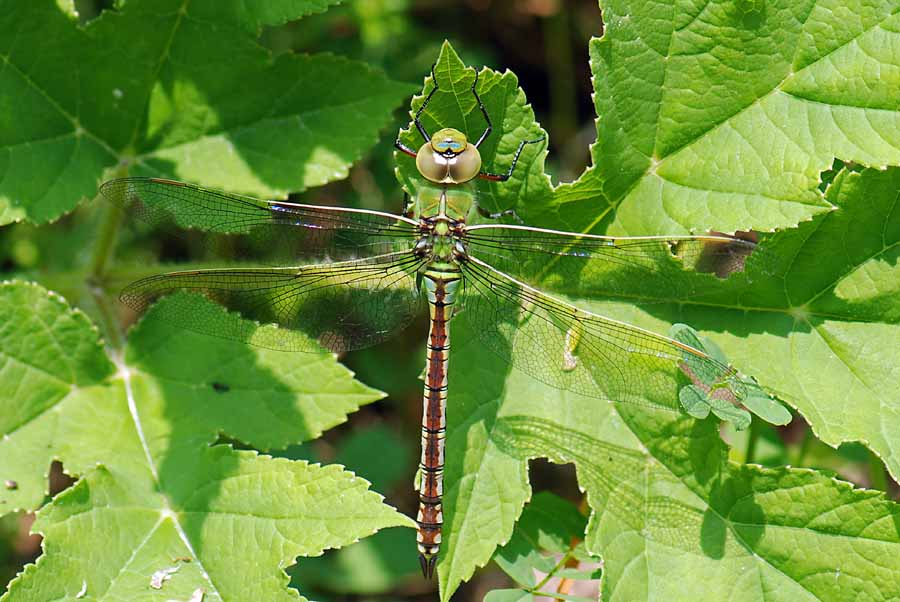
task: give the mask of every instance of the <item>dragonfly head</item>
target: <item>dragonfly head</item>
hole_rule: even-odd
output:
[[[416,162],[418,171],[428,180],[437,183],[461,184],[470,180],[477,176],[481,168],[481,159],[480,154],[475,146],[469,143],[464,133],[452,128],[444,128],[434,133],[430,140],[422,145],[417,153]]]
[[[438,131],[431,137],[430,144],[434,152],[436,152],[446,157],[451,157],[459,154],[466,150],[468,143],[467,138],[464,133],[453,128],[445,128]]]

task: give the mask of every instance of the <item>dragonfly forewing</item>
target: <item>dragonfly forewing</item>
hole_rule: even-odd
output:
[[[326,256],[339,259],[382,254],[410,248],[417,236],[417,222],[404,217],[382,212],[256,199],[251,197],[207,189],[190,184],[155,178],[125,178],[106,182],[99,190],[105,199],[125,209],[127,214],[157,230],[162,230],[175,237],[185,238],[187,230],[204,232],[207,244],[218,249],[223,248],[222,239],[246,239],[258,254],[274,265],[282,265],[302,256]]]
[[[467,227],[466,238],[470,254],[527,283],[560,293],[581,294],[595,292],[612,297],[641,298],[641,302],[653,302],[652,292],[663,292],[667,300],[692,298],[715,290],[710,284],[711,273],[722,278],[736,272],[745,272],[745,284],[753,275],[767,275],[774,269],[770,255],[760,249],[754,242],[725,236],[612,237],[556,231],[517,225],[485,224]]]
[[[206,304],[202,310],[185,295],[178,295],[158,308],[160,318],[174,326],[281,351],[320,351],[323,347],[338,352],[374,345],[401,331],[420,312],[422,303],[417,286],[417,275],[424,262],[409,251],[346,262],[281,268],[214,269],[174,272],[142,279],[128,286],[121,294],[121,300],[139,313],[160,297],[180,292],[201,294],[221,307]],[[278,328],[258,328],[265,324],[275,324]]]

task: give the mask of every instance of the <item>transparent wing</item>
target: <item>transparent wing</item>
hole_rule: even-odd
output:
[[[180,291],[202,294],[223,308],[209,304],[200,308],[185,295],[175,295],[157,308],[162,318],[174,326],[277,350],[290,351],[319,351],[318,343],[333,351],[339,352],[377,344],[403,329],[420,309],[420,298],[416,285],[417,274],[424,261],[408,251],[347,262],[284,268],[218,269],[174,272],[146,278],[133,283],[123,291],[120,298],[127,305],[140,312],[159,297]],[[271,323],[279,327],[257,328]]]
[[[471,257],[461,264],[464,274],[463,312],[472,329],[484,344],[518,369],[551,386],[602,399],[675,409],[679,408],[679,389],[693,383],[714,397],[738,403],[749,395],[754,384],[740,378],[736,371],[692,347],[660,335],[579,309],[509,277],[479,260]]]
[[[701,272],[710,272],[722,277],[748,267],[748,274],[767,274],[773,272],[772,257],[758,248],[753,242],[726,236],[625,237],[609,237],[548,230],[523,226],[486,224],[467,227],[465,236],[469,253],[486,261],[497,268],[529,283],[540,283],[541,289],[585,293],[585,286],[614,295],[631,296],[662,286],[669,298],[696,296],[702,280],[685,278],[685,268]]]
[[[417,237],[417,223],[405,217],[381,212],[263,200],[201,188],[190,184],[154,178],[126,178],[105,182],[99,190],[105,199],[124,208],[129,214],[154,227],[169,230],[176,236],[183,236],[183,229],[194,229],[222,237],[247,236],[276,258],[294,258],[304,254],[326,252],[333,256],[357,255],[362,252],[368,255],[381,254],[410,248]]]

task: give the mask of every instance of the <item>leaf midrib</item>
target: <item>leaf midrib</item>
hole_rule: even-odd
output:
[[[159,74],[164,64],[168,61],[171,48],[177,32],[184,18],[187,14],[187,8],[191,0],[182,0],[172,27],[168,37],[151,75],[147,81],[152,84],[158,80]],[[148,115],[149,105],[152,95],[149,89],[142,105],[141,117],[135,120],[134,128],[128,144],[125,148],[134,148],[137,141],[144,122],[144,115]]]

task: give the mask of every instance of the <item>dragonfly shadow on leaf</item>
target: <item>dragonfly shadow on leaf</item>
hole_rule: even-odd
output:
[[[731,473],[723,459],[717,424],[622,406],[620,413],[634,433],[657,433],[651,437],[649,452],[643,453],[611,443],[552,421],[529,416],[506,416],[497,421],[493,440],[505,452],[523,460],[544,456],[557,463],[575,462],[580,486],[586,490],[590,506],[600,513],[590,524],[604,523],[604,537],[616,540],[616,532],[637,534],[647,541],[693,553],[699,548],[710,558],[721,559],[735,543],[746,553],[754,551],[769,522],[748,485],[753,480]],[[684,502],[681,496],[666,494],[686,488],[704,501],[705,509]],[[601,533],[588,533],[589,550],[600,551],[604,544],[595,539]],[[751,473],[754,467],[741,467]],[[693,476],[700,478],[698,483],[693,482]]]
[[[633,411],[623,406],[622,415],[636,433],[671,429],[671,433],[660,437],[659,441],[687,442],[687,449],[678,447],[644,453],[607,442],[550,420],[525,415],[505,416],[499,419],[493,433],[493,440],[504,452],[523,460],[544,456],[556,463],[575,463],[580,486],[586,490],[591,508],[599,513],[591,522],[595,529],[598,522],[604,524],[603,535],[598,532],[588,532],[589,549],[600,551],[604,545],[596,537],[616,538],[616,534],[636,534],[647,541],[693,553],[699,548],[712,559],[722,558],[729,541],[739,541],[740,546],[751,552],[765,531],[766,518],[746,488],[746,481],[722,472],[723,465],[710,461],[710,455],[720,451],[707,445],[712,441],[718,441],[715,424],[694,422],[688,418],[642,411]],[[699,495],[707,505],[706,510],[684,502],[681,496],[666,494],[687,487],[696,487],[689,481],[682,480],[681,474],[706,475],[693,495]],[[687,453],[692,468],[686,469],[681,463],[680,449]],[[673,462],[672,466],[665,465],[668,458]]]

